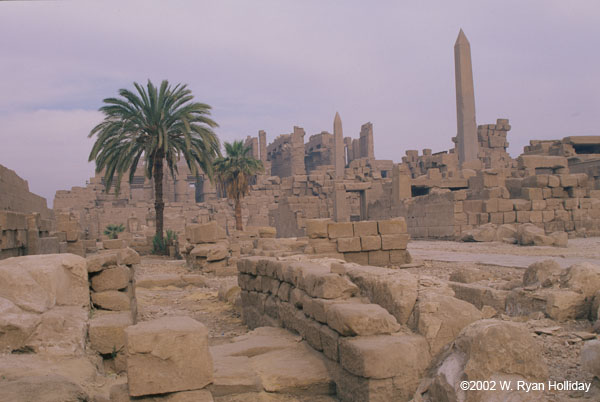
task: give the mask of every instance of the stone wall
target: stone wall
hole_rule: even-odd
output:
[[[238,282],[241,289],[242,315],[244,322],[251,328],[262,326],[281,326],[299,334],[316,350],[322,352],[329,360],[333,379],[336,383],[337,397],[344,401],[389,400],[409,400],[415,392],[419,381],[430,361],[429,345],[423,336],[401,329],[407,322],[417,297],[417,280],[405,272],[326,261],[308,262],[279,260],[261,257],[251,257],[240,260],[238,264]],[[366,296],[360,297],[361,292]]]
[[[0,165],[0,211],[5,210],[27,214],[35,212],[40,214],[43,219],[52,219],[53,215],[52,210],[48,209],[45,198],[32,193],[29,190],[28,182],[20,177],[12,170]]]
[[[54,222],[48,219],[43,219],[39,213],[29,214],[5,211],[0,211],[0,259],[27,255],[40,254],[53,254],[59,252],[59,239],[53,231]]]

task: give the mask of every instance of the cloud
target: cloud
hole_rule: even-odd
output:
[[[46,198],[49,204],[52,204],[56,190],[85,185],[86,180],[93,176],[94,166],[86,161],[92,145],[92,139],[87,139],[87,134],[101,119],[100,112],[85,110],[39,110],[32,112],[26,112],[0,116],[0,127],[2,127],[0,154],[0,163],[13,170],[21,177],[28,180],[31,191]]]

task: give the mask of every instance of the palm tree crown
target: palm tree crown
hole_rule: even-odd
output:
[[[156,220],[156,235],[162,239],[163,233],[163,216],[164,206],[162,190],[163,180],[163,167],[165,162],[173,177],[177,172],[177,161],[182,155],[193,175],[197,175],[201,170],[212,180],[212,162],[220,155],[218,138],[212,129],[219,126],[209,117],[211,106],[193,101],[193,95],[186,85],[178,84],[172,87],[165,79],[157,89],[149,79],[146,88],[134,82],[135,92],[125,89],[119,89],[120,98],[108,98],[102,101],[106,104],[99,109],[105,116],[103,121],[90,131],[89,138],[98,135],[89,156],[89,161],[95,160],[97,173],[105,171],[104,177],[107,193],[112,186],[116,174],[115,191],[118,195],[123,175],[129,171],[129,182],[132,182],[138,163],[143,158],[145,162],[145,172],[148,178],[154,178]]]
[[[226,157],[219,157],[214,162],[214,169],[217,181],[222,186],[226,193],[227,197],[235,201],[236,230],[242,230],[241,207],[241,199],[249,193],[249,180],[253,176],[264,171],[263,165],[261,161],[256,159],[250,155],[251,150],[251,146],[245,146],[242,141],[235,141],[232,143],[225,142],[224,145],[226,153]]]

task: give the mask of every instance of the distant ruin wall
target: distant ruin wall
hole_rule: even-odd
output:
[[[0,165],[0,210],[6,210],[28,214],[34,212],[40,213],[41,217],[45,219],[52,219],[52,210],[47,208],[46,199],[30,192],[27,181],[21,178],[12,170]]]

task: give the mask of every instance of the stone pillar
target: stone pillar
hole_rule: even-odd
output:
[[[292,175],[305,175],[306,173],[304,158],[305,154],[304,141],[305,132],[303,128],[294,126],[294,130],[291,136],[291,143],[292,147],[291,152],[291,162],[292,166],[291,171]]]
[[[345,147],[346,162],[347,166],[353,159],[354,155],[353,156],[352,144],[352,140],[350,137],[346,137],[343,139]]]
[[[455,72],[456,94],[457,116],[457,138],[458,158],[461,165],[466,162],[477,160],[479,147],[477,135],[477,128],[475,114],[475,109],[474,90],[472,69],[470,44],[461,28],[454,47],[455,59]]]
[[[360,139],[360,158],[367,158],[374,159],[374,149],[373,132],[373,128],[372,123],[368,122],[361,126]]]
[[[334,199],[334,220],[337,222],[342,222],[349,221],[349,214],[347,209],[346,200],[346,192],[343,184],[340,183],[335,184]]]
[[[344,174],[344,169],[346,164],[344,155],[345,151],[341,119],[337,111],[334,120],[334,127],[333,131],[334,135],[334,158],[335,174],[336,178],[343,178]]]
[[[353,139],[352,142],[352,148],[353,156],[353,160],[360,159],[361,155],[361,143],[359,139]]]
[[[265,165],[267,161],[267,149],[266,136],[266,132],[263,130],[259,130],[258,134],[259,138],[260,159],[262,161],[263,165]]]
[[[393,166],[392,175],[392,205],[396,205],[399,201],[404,199],[411,198],[412,194],[411,189],[411,180],[410,173],[406,172],[399,164]]]

